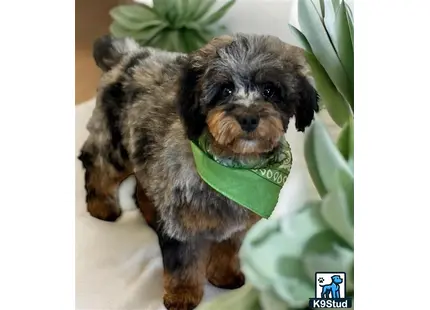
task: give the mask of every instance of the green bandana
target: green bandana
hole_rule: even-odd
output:
[[[207,135],[203,134],[197,141],[192,141],[191,145],[197,170],[201,178],[213,189],[244,207],[265,218],[270,217],[277,203],[280,191],[286,181],[291,169],[292,163],[291,149],[284,137],[280,142],[280,146],[266,159],[255,162],[249,161],[245,163],[239,163],[231,159],[221,159],[211,154],[209,140]]]

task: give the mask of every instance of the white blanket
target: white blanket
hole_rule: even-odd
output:
[[[156,234],[149,228],[136,208],[131,197],[134,187],[135,180],[132,176],[122,184],[120,190],[120,200],[122,209],[127,211],[114,223],[105,222],[91,217],[86,211],[84,181],[84,173],[80,161],[76,160],[76,257],[76,309],[83,310],[107,309],[114,310],[158,310],[165,309],[162,303],[162,262]],[[302,152],[304,134],[295,132],[293,125],[287,136],[292,148],[294,164],[290,176],[281,193],[275,215],[289,211],[306,199],[315,197],[316,193],[308,175]],[[77,157],[79,151],[88,134],[85,127],[94,107],[94,99],[76,107],[76,124],[75,152]],[[223,291],[207,284],[205,290],[204,300],[208,300]],[[326,124],[330,124],[331,134],[337,134],[337,130],[323,112],[322,117]]]

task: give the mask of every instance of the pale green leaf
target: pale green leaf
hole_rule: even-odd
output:
[[[350,8],[346,3],[346,15],[348,23],[349,30],[351,38],[351,41],[354,48],[354,25],[353,14]]]
[[[150,27],[159,25],[163,23],[164,22],[158,19],[143,19],[139,20],[132,18],[123,13],[124,10],[119,7],[111,10],[110,13],[112,19],[124,28],[127,29],[134,31],[138,31],[143,30]]]
[[[145,29],[145,31],[135,31],[125,28],[117,22],[115,21],[110,25],[109,29],[111,34],[115,37],[130,37],[134,39],[139,42],[146,43],[150,34],[152,33],[155,28],[159,29],[163,29],[163,25],[156,26]]]
[[[189,23],[184,27],[186,28],[193,31],[193,33],[198,40],[202,43],[207,44],[214,36],[213,34],[203,29],[202,28],[199,24],[195,23]]]
[[[338,138],[337,142],[337,146],[339,150],[345,159],[345,160],[349,160],[349,159],[354,157],[354,130],[353,119],[350,119],[344,126],[340,132]]]
[[[319,1],[321,16],[323,19],[325,16],[325,0],[319,0]]]
[[[253,226],[247,234],[242,244],[239,254],[241,262],[241,267],[246,277],[247,281],[260,290],[268,290],[276,292],[279,289],[293,289],[286,281],[285,276],[279,272],[279,259],[283,257],[296,258],[300,258],[304,246],[309,238],[313,235],[328,228],[327,224],[323,221],[319,212],[320,202],[307,202],[305,206],[298,211],[285,218],[278,219],[274,218],[267,220],[262,220]],[[283,288],[274,288],[279,285]],[[279,291],[277,294],[280,297],[287,295],[279,295]],[[289,294],[292,292],[288,292],[284,294]]]
[[[261,291],[259,295],[259,299],[261,308],[261,310],[289,310],[289,309],[286,302],[279,298],[274,292],[270,291]]]
[[[316,88],[328,112],[334,121],[338,126],[342,127],[352,115],[352,111],[350,105],[345,100],[343,96],[337,91],[336,87],[333,83],[328,75],[325,70],[318,61],[313,54],[305,52],[305,56],[308,63],[311,69],[313,78],[314,78]]]
[[[184,16],[184,21],[192,21],[193,19],[193,15],[195,15],[200,7],[205,1],[197,0],[181,0],[183,3],[185,9]]]
[[[311,237],[308,241],[303,252],[303,262],[306,273],[313,278],[316,272],[345,272],[347,277],[352,274],[354,263],[354,252],[346,245],[344,241],[337,236],[334,232],[327,230],[327,231],[319,233]],[[348,280],[347,282],[347,288],[348,286]],[[353,283],[349,283],[350,286]]]
[[[184,45],[186,46],[188,54],[189,53],[198,50],[200,47],[204,45],[204,43],[200,41],[199,37],[197,35],[194,30],[186,29],[182,29],[182,40],[184,41]]]
[[[222,6],[216,11],[207,17],[206,16],[203,20],[199,21],[200,24],[205,25],[209,25],[218,22],[227,12],[235,3],[236,0],[230,0]]]
[[[138,22],[148,21],[151,20],[158,19],[157,13],[151,8],[146,5],[140,4],[131,4],[129,5],[120,5],[115,7],[110,10],[110,15],[121,15],[131,20]]]
[[[143,42],[144,45],[150,45],[150,42],[154,40],[158,35],[166,29],[168,25],[167,23],[163,23],[163,24],[149,28],[145,29],[145,31],[141,33],[141,35]]]
[[[166,31],[166,36],[164,40],[166,45],[165,44],[165,49],[169,51],[178,52],[185,52],[185,47],[181,39],[178,31],[176,30],[169,30],[171,31]]]
[[[312,180],[321,197],[325,195],[336,186],[336,178],[335,171],[341,171],[347,173],[352,174],[346,161],[333,142],[323,124],[317,119],[316,119],[309,129],[309,131],[305,139],[305,143],[304,147],[307,166]]]
[[[351,83],[333,46],[323,23],[319,17],[314,5],[312,1],[303,0],[298,2],[299,10],[300,25],[302,31],[309,43],[315,56],[324,68],[331,80],[338,90],[347,101],[348,102],[353,102],[353,90],[351,87]]]
[[[338,8],[340,4],[340,1],[344,1],[342,0],[332,0],[332,5],[335,13],[336,11],[337,13]]]
[[[239,310],[261,310],[258,300],[259,292],[254,288],[250,285],[245,284],[245,285],[238,289],[219,295],[210,301],[206,302],[202,302],[195,310],[218,310],[222,309]]]
[[[306,38],[297,28],[290,24],[289,25],[290,29],[299,42],[301,48],[308,52],[308,53],[312,53],[312,50]]]
[[[186,11],[187,1],[189,0],[174,0],[176,1],[171,1],[171,6],[168,15],[170,20],[173,27],[177,29],[183,22],[185,14],[186,16]]]
[[[308,1],[312,1],[314,7],[316,11],[316,12],[321,19],[323,16],[322,8],[321,3],[322,0],[305,0]],[[302,0],[298,0],[300,1]]]
[[[335,25],[336,31],[335,44],[338,55],[351,83],[352,93],[354,89],[354,52],[350,34],[349,27],[345,5],[343,1],[340,5],[336,14]],[[353,95],[352,97],[352,101],[350,101],[351,107],[353,110]]]
[[[313,296],[314,290],[313,277],[308,276],[305,269],[304,262],[301,258],[291,257],[282,257],[277,260],[277,271],[280,277],[277,281],[273,283],[274,292],[290,306],[294,308],[300,308],[308,304],[310,296]],[[289,246],[287,242],[284,242],[285,246]]]
[[[321,207],[321,215],[324,220],[333,230],[340,237],[353,249],[354,247],[354,222],[353,224],[354,201],[353,197],[354,193],[354,178],[348,174],[342,173],[344,175],[338,177],[337,187],[328,193],[323,199]]]
[[[336,37],[335,20],[336,16],[335,9],[334,9],[330,0],[325,0],[326,8],[325,10],[326,12],[325,16],[323,20],[324,22],[324,26],[328,34],[330,42],[334,45],[334,38]]]
[[[168,11],[169,13],[171,2],[172,4],[172,0],[153,0],[153,9],[161,16],[167,16]]]
[[[134,37],[129,35],[130,33],[130,31],[124,28],[114,21],[109,27],[109,30],[111,34],[115,37],[120,38],[129,37],[127,36]]]
[[[198,1],[198,6],[196,5],[195,4],[196,8],[195,10],[193,15],[192,13],[190,20],[193,21],[197,21],[201,19],[205,14],[207,14],[216,2],[216,0],[194,0],[194,2]]]

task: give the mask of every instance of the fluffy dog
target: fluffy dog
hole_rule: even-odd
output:
[[[135,41],[104,36],[95,41],[93,54],[96,62],[103,72],[98,89],[96,108],[87,126],[90,135],[82,148],[79,158],[84,165],[87,207],[90,214],[100,220],[115,221],[120,215],[117,196],[118,185],[129,175],[134,174],[137,180],[136,201],[149,225],[157,232],[162,253],[164,269],[164,303],[167,309],[194,309],[201,301],[205,279],[217,287],[234,289],[244,285],[244,277],[240,269],[237,255],[243,236],[260,217],[215,191],[200,178],[195,167],[190,141],[196,139],[203,133],[209,133],[212,152],[218,156],[246,160],[250,158],[263,158],[271,153],[287,130],[290,119],[294,116],[297,130],[302,131],[310,125],[318,108],[318,96],[310,81],[308,69],[301,49],[291,46],[272,36],[238,34],[215,38],[199,50],[188,55],[139,46]]]

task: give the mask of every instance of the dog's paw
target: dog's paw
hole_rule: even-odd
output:
[[[192,302],[172,302],[164,301],[164,306],[165,306],[167,310],[192,310],[196,308],[199,305]]]
[[[213,275],[213,276],[208,278],[208,281],[213,285],[219,288],[226,289],[235,289],[239,288],[244,285],[245,281],[245,277],[243,273],[239,272],[240,273],[232,273],[222,276],[218,274]]]
[[[87,205],[87,209],[91,216],[104,221],[113,222],[117,220],[121,215],[121,209],[119,209],[115,203],[108,199],[104,199],[96,198],[97,199],[92,199],[88,201]]]
[[[172,293],[165,293],[163,297],[163,301],[165,306],[167,310],[192,310],[196,308],[199,304],[203,296],[203,291],[185,290],[184,291]]]

